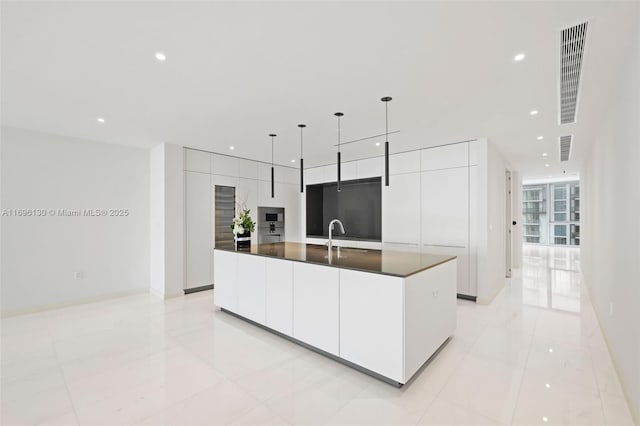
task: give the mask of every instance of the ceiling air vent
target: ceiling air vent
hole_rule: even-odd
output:
[[[585,22],[568,28],[561,31],[561,59],[560,82],[560,124],[576,123],[576,114],[581,70],[584,53],[588,22]]]
[[[573,139],[573,135],[569,135],[565,136],[561,136],[559,139],[560,145],[560,161],[568,161],[570,156],[572,143]]]

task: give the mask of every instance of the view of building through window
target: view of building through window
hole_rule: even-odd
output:
[[[580,246],[580,190],[579,181],[530,184],[523,185],[523,242],[542,244]]]

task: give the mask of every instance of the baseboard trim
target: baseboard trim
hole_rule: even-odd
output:
[[[207,285],[189,289],[184,289],[184,295],[202,291],[214,289],[214,285],[212,284],[209,285]]]
[[[40,305],[29,308],[15,310],[11,311],[3,312],[0,315],[1,318],[6,318],[16,316],[38,313],[53,310],[69,307],[93,303],[138,294],[148,293],[149,289],[145,288],[138,289],[129,291],[121,292],[87,298],[77,299],[65,302]]]

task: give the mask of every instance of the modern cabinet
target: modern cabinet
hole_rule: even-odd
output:
[[[297,339],[337,356],[339,355],[339,269],[296,262],[293,266],[294,286],[293,311],[293,336]]]
[[[293,336],[293,261],[273,259],[266,259],[266,325],[275,330],[288,336]]]
[[[210,175],[198,172],[185,171],[185,221],[186,243],[185,250],[186,256],[186,276],[185,289],[190,289],[210,285],[212,281],[211,261],[212,237],[212,195],[210,183]]]
[[[393,176],[393,183],[389,186],[382,186],[382,239],[384,243],[401,244],[406,244],[418,246],[420,242],[421,202],[421,177],[419,172],[417,173],[410,173]]]
[[[266,262],[264,257],[256,256],[246,256],[242,258],[242,264],[237,271],[237,312],[243,316],[261,324],[265,324],[266,320]]]
[[[238,303],[237,280],[237,266],[238,258],[236,253],[218,250],[214,250],[214,261],[216,265],[214,269],[214,302],[216,306],[235,312],[237,312]]]
[[[403,381],[404,331],[403,294],[404,278],[347,270],[340,270],[340,357],[402,383]]]
[[[422,171],[443,169],[461,167],[467,167],[469,163],[468,158],[469,143],[465,142],[459,143],[429,148],[421,150],[421,169]]]
[[[190,149],[186,149],[184,157],[184,170],[191,171],[203,173],[210,173],[210,153],[203,151]]]
[[[468,167],[427,171],[421,173],[422,231],[422,244],[441,246],[466,247],[468,243],[468,230],[469,212],[468,199],[469,195],[468,172]]]

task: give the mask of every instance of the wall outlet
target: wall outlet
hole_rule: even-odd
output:
[[[74,275],[74,279],[77,280],[82,280],[83,278],[83,273],[81,272],[75,272]]]
[[[610,301],[609,312],[610,317],[613,317],[614,307],[613,302]]]

